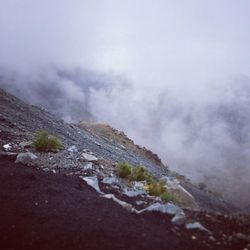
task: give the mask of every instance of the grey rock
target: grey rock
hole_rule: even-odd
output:
[[[90,176],[86,177],[80,176],[80,178],[84,180],[88,185],[95,189],[98,193],[102,193],[100,189],[98,180],[96,176]]]
[[[141,210],[140,212],[151,211],[157,211],[171,215],[175,215],[182,212],[184,213],[182,209],[175,205],[170,203],[165,204],[157,203],[159,202],[155,203],[146,208]]]
[[[236,236],[238,239],[248,242],[250,242],[250,236],[248,236],[242,233],[237,233]]]
[[[30,148],[32,145],[32,141],[24,141],[20,143],[19,146],[25,149],[26,148]]]
[[[171,222],[176,225],[180,226],[184,224],[186,220],[186,217],[184,212],[181,212],[177,214],[172,218]]]
[[[125,189],[123,193],[127,196],[130,197],[135,197],[141,194],[141,192],[132,190],[129,190]]]
[[[210,231],[198,222],[193,222],[195,223],[187,223],[186,225],[186,229],[190,230],[194,230],[197,229],[203,231],[207,231],[205,232],[211,233],[211,231]]]
[[[136,201],[137,206],[138,205],[142,205],[146,203],[145,201]]]
[[[94,162],[98,161],[98,158],[93,155],[86,153],[82,153],[82,155],[84,159],[85,160],[90,162]]]
[[[192,194],[185,189],[180,183],[180,181],[173,177],[163,176],[165,177],[161,177],[161,180],[165,182],[166,184],[167,189],[177,195],[182,201],[183,206],[190,209],[198,209],[198,205],[197,205],[195,200]]]
[[[15,163],[21,163],[25,165],[33,165],[35,160],[38,158],[36,155],[30,152],[25,152],[27,153],[19,153],[17,156]]]
[[[211,235],[210,237],[209,235],[209,240],[214,241],[216,241],[216,238],[215,237]]]
[[[112,185],[113,184],[117,184],[115,185],[119,184],[120,184],[120,183],[117,177],[105,177],[102,181],[102,183]]]

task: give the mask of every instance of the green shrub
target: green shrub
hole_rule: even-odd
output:
[[[63,148],[63,146],[60,140],[56,137],[49,134],[48,133],[47,131],[43,130],[41,130],[36,133],[34,137],[33,144],[36,150],[46,152],[56,152],[61,149]]]
[[[119,163],[117,167],[118,171],[118,175],[122,178],[127,178],[129,179],[131,175],[132,171],[132,165],[131,165],[127,163]]]
[[[170,193],[166,191],[164,192],[160,195],[160,199],[161,198],[163,202],[175,201],[176,200],[174,196]]]

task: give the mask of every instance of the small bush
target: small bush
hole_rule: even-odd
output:
[[[118,171],[118,175],[122,178],[130,178],[132,171],[132,166],[130,164],[126,163],[119,163],[117,167]]]
[[[63,148],[63,146],[60,140],[56,137],[48,134],[48,132],[44,130],[43,130],[36,132],[33,142],[33,144],[36,150],[46,152],[56,152],[61,149]]]
[[[160,199],[161,198],[163,202],[175,201],[175,197],[170,193],[166,191],[160,195]]]

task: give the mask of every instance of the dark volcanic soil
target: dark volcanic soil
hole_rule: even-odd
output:
[[[216,242],[209,241],[207,233],[202,232],[190,232],[183,228],[176,228],[172,225],[168,216],[154,212],[150,212],[139,215],[130,213],[115,203],[109,200],[100,197],[96,192],[77,177],[67,177],[62,174],[52,174],[36,169],[13,163],[11,160],[1,157],[0,159],[0,249],[80,249],[229,249],[229,246],[216,245]],[[237,243],[231,246],[230,249],[243,249],[244,244]],[[193,235],[197,239],[192,239]]]

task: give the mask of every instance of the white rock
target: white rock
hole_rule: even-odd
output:
[[[75,145],[71,145],[67,150],[69,151],[67,152],[73,153],[77,153],[78,151],[77,147]]]
[[[12,152],[8,152],[0,151],[0,156],[13,157],[13,158],[17,156],[19,154]]]
[[[184,213],[182,209],[175,205],[170,203],[165,204],[157,203],[159,202],[155,203],[146,208],[139,211],[141,214],[141,212],[150,211],[157,211],[171,215],[175,215],[182,212]]]
[[[195,223],[187,223],[185,227],[187,228],[185,229],[192,230],[196,229],[200,230],[205,231],[209,233],[211,233],[211,231],[210,231],[198,222],[193,222]]]
[[[128,203],[117,198],[112,194],[106,194],[101,197],[103,197],[109,199],[111,199],[120,205],[124,208],[130,211],[136,212],[134,211],[136,211],[131,204]]]
[[[94,141],[95,144],[101,147],[101,144],[96,141]]]
[[[80,178],[84,180],[87,184],[96,190],[97,192],[102,194],[104,192],[100,192],[102,191],[100,190],[98,180],[96,176],[86,177],[80,176]]]
[[[35,154],[34,154],[30,152],[25,152],[27,153],[19,153],[17,156],[15,163],[21,163],[27,165],[25,164],[31,165],[34,163],[32,162],[38,158]]]
[[[11,147],[10,143],[8,144],[3,145],[3,149],[6,151],[10,151],[12,147]]]
[[[93,155],[86,153],[82,153],[82,155],[86,161],[93,162],[98,161],[98,158]]]
[[[92,169],[93,167],[93,163],[91,162],[89,162],[85,165],[84,165],[83,169],[86,170]]]

